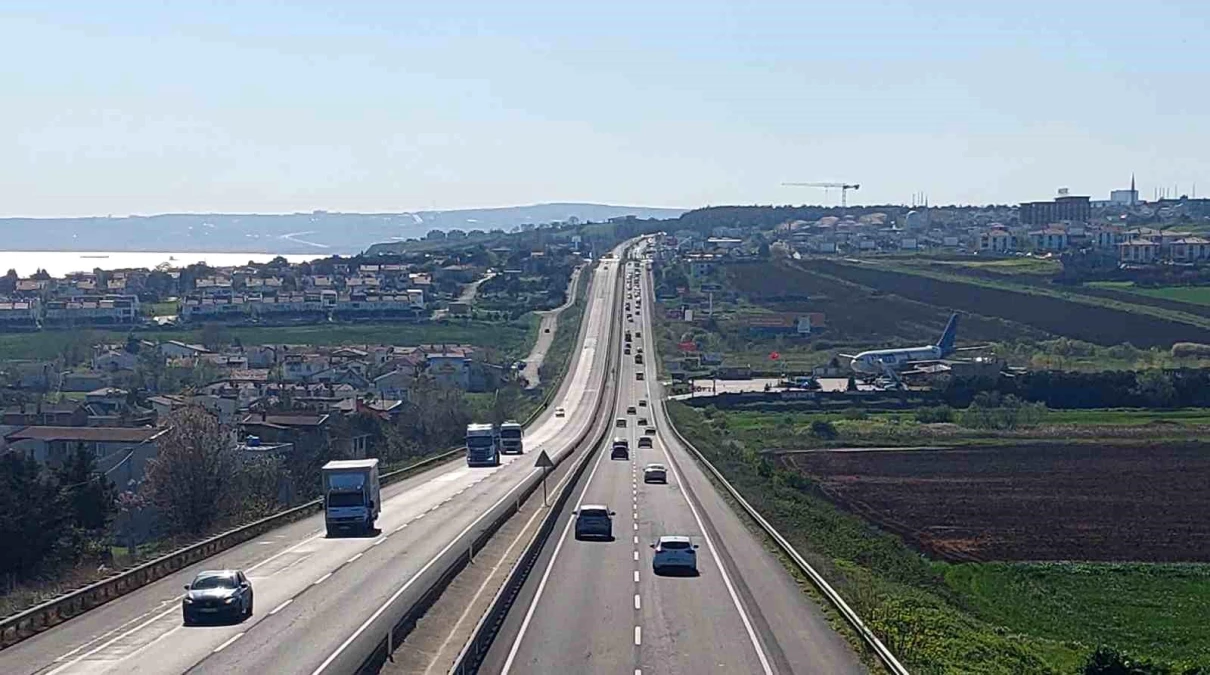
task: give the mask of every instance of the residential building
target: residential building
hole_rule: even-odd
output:
[[[1160,258],[1160,244],[1146,239],[1134,239],[1119,244],[1119,260],[1124,263],[1154,263]]]
[[[1171,259],[1177,262],[1182,262],[1186,263],[1204,261],[1210,258],[1210,240],[1194,236],[1188,236],[1173,241],[1168,244]]]
[[[167,358],[188,358],[212,353],[202,345],[192,344],[188,344],[178,341],[167,341],[160,343],[159,348],[161,354]]]
[[[24,299],[16,298],[0,298],[0,330],[24,328],[37,328],[40,314],[40,301],[37,297]]]
[[[1062,221],[1076,221],[1087,222],[1092,216],[1090,198],[1086,196],[1078,196],[1062,194],[1051,201],[1022,202],[1019,208],[1019,220],[1023,225],[1043,226]]]
[[[1066,249],[1068,245],[1068,232],[1062,228],[1054,227],[1049,227],[1044,229],[1030,232],[1029,235],[1032,246],[1034,250],[1045,251],[1061,251]]]
[[[43,322],[49,325],[110,324],[132,324],[140,321],[140,304],[137,296],[120,295],[122,296],[89,296],[64,300],[58,299],[46,301]]]
[[[980,234],[978,238],[978,250],[985,252],[996,253],[1005,253],[1017,250],[1021,247],[1017,236],[1006,229],[1000,228],[992,228]]]
[[[48,466],[59,466],[78,448],[83,447],[95,457],[98,471],[107,475],[120,487],[142,482],[146,463],[158,454],[157,440],[166,432],[162,429],[146,428],[53,426],[28,426],[3,436],[9,448]]]

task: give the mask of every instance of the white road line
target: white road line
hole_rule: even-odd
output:
[[[269,615],[274,615],[283,610],[295,600],[291,598],[283,602],[279,605],[269,612]]]
[[[638,561],[639,557],[639,553],[636,549],[634,552],[633,550],[633,557],[634,561]]]
[[[352,563],[356,561],[364,555],[364,552],[360,553],[358,553],[350,558],[351,559],[348,559],[347,563]]]
[[[641,609],[641,602],[639,594],[634,594],[634,608],[637,610]]]
[[[380,536],[379,538],[374,541],[371,545],[372,546],[377,546],[385,542],[387,538],[386,536]]]
[[[641,626],[634,626],[634,644],[637,646],[641,645],[642,640],[641,636],[642,632]]]
[[[635,522],[632,526],[634,531],[637,531],[638,529],[638,524],[636,523]]]
[[[393,530],[393,533],[397,533],[401,531],[406,528],[408,524],[404,523]]]
[[[742,605],[729,575],[713,541],[707,532],[700,515],[696,507],[684,489],[680,493],[689,507],[701,534],[717,564],[721,576],[760,661],[763,671],[767,675],[774,675],[767,657],[753,628],[751,621]],[[662,449],[668,464],[680,485],[687,485],[668,452],[666,445]]]
[[[312,583],[314,585],[318,585],[322,583],[332,576],[333,572],[330,572],[325,574]]]
[[[635,570],[633,573],[634,582],[637,583],[639,582],[639,571]]]
[[[553,569],[555,563],[575,519],[569,518],[553,552],[525,615],[501,672],[501,675],[508,675],[519,649]],[[598,457],[580,493],[580,499],[577,503],[576,510],[580,508],[583,497],[592,481],[606,453],[603,449],[598,451]]]
[[[639,543],[639,539],[637,535],[635,535],[633,539],[634,539],[633,543],[637,545]]]
[[[244,632],[240,632],[233,636],[212,651],[216,654],[222,651],[233,643],[245,634]]]

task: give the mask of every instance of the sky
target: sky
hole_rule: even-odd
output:
[[[914,193],[927,193],[930,203],[1010,203],[1052,197],[1060,187],[1101,199],[1136,175],[1142,198],[1150,198],[1157,186],[1210,197],[1210,4],[1200,0],[1121,3],[1018,0],[1013,2],[851,0],[847,2],[640,1],[572,2],[446,0],[441,2],[179,1],[7,0],[0,9],[0,87],[0,216],[79,216],[185,212],[410,211],[572,201],[689,208],[725,204],[838,203],[838,193],[782,186],[784,182],[842,181],[861,184],[850,203],[909,203]]]

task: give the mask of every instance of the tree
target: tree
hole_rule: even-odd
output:
[[[9,269],[7,273],[2,277],[0,277],[0,294],[9,295],[13,294],[15,292],[19,278],[18,273],[13,269]]]
[[[146,489],[152,501],[160,508],[169,530],[175,533],[199,533],[218,521],[230,511],[238,461],[231,439],[216,419],[202,408],[191,406],[173,412],[167,419],[167,429],[160,438],[158,456],[147,465]]]
[[[115,513],[117,493],[114,484],[105,475],[98,472],[94,455],[81,442],[60,468],[55,472],[66,503],[72,524],[82,530],[93,532],[105,529]]]
[[[1177,398],[1177,393],[1171,377],[1162,371],[1158,370],[1149,370],[1140,372],[1136,376],[1135,393],[1143,398],[1149,407],[1171,407]]]
[[[29,575],[37,571],[54,558],[70,528],[69,519],[58,487],[33,459],[11,452],[0,455],[0,541],[5,542],[0,548],[0,571],[11,579]]]

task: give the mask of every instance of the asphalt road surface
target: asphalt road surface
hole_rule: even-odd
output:
[[[862,673],[867,671],[845,640],[831,629],[821,611],[729,507],[690,456],[667,431],[652,357],[639,367],[630,356],[622,359],[615,416],[626,419],[626,427],[613,430],[631,442],[631,460],[610,460],[608,447],[601,448],[570,504],[605,504],[615,511],[612,541],[576,541],[570,507],[562,517],[483,663],[481,672],[492,673],[754,673]],[[698,546],[698,576],[656,576],[652,569],[652,543],[661,535],[689,535]],[[650,317],[643,311],[624,327],[641,330],[645,354],[652,354]],[[647,462],[668,466],[668,484],[644,484],[642,475]],[[639,416],[654,424],[658,433],[651,449],[637,449],[637,439],[644,434]],[[644,273],[641,284],[645,310],[652,305],[650,278]],[[636,415],[626,413],[630,405],[636,406]]]
[[[566,408],[565,419],[547,413],[526,431],[526,455],[505,457],[499,468],[467,468],[463,462],[450,463],[384,488],[378,536],[328,539],[324,536],[322,514],[285,526],[138,590],[0,652],[0,673],[157,673],[299,673],[336,672],[328,668],[375,613],[475,520],[536,471],[532,464],[539,448],[559,459],[573,450],[573,440],[589,426],[604,382],[609,330],[618,313],[617,284],[619,261],[603,261],[593,274],[581,345],[554,405]],[[180,606],[181,589],[200,569],[243,568],[253,583],[256,613],[249,619],[234,625],[183,627]]]

